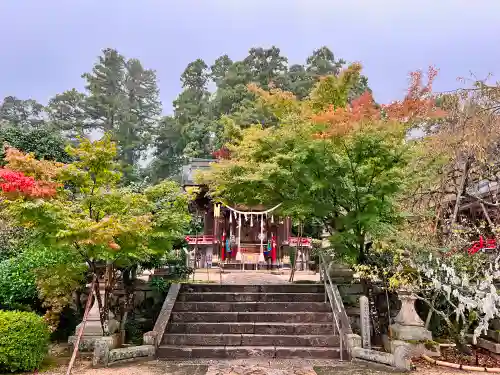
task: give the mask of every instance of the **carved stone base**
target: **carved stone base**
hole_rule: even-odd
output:
[[[90,352],[94,351],[96,341],[103,339],[102,330],[100,335],[90,336],[82,335],[79,345],[79,351],[84,352]],[[111,347],[116,348],[120,346],[121,336],[119,333],[108,336],[111,341]],[[78,336],[74,336],[69,336],[68,341],[69,344],[74,345]]]
[[[88,320],[85,326],[83,336],[98,336],[103,337],[103,331],[99,320]],[[110,335],[118,332],[119,328],[119,322],[114,319],[110,319],[108,322],[108,327]],[[76,326],[75,332],[75,336],[79,332],[80,326],[83,324],[81,323]]]
[[[422,341],[428,340],[432,340],[432,333],[426,329],[422,326],[410,325],[404,325],[397,323],[390,326],[393,339],[405,341],[409,340]]]
[[[441,355],[440,348],[438,345],[434,348],[427,348],[424,342],[417,343],[400,340],[393,340],[389,339],[387,335],[383,335],[383,341],[384,349],[389,352],[394,353],[397,347],[406,345],[409,349],[411,357],[421,357],[422,355],[426,355],[430,357],[438,357]]]

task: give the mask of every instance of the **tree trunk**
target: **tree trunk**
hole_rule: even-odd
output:
[[[470,168],[470,163],[469,158],[467,158],[464,165],[462,172],[462,175],[459,187],[458,186],[456,200],[450,226],[451,231],[453,227],[456,222],[457,219],[460,206],[461,199],[464,192],[468,176],[469,166]]]

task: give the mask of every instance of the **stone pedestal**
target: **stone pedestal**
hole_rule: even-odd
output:
[[[405,346],[409,348],[411,355],[420,356],[424,354],[430,356],[440,356],[439,347],[433,348],[427,347],[429,341],[432,341],[432,333],[424,327],[424,323],[415,310],[415,305],[416,297],[410,291],[401,291],[397,293],[401,303],[401,309],[395,319],[395,323],[390,326],[391,338],[384,337],[384,348],[394,354],[398,347]]]
[[[103,333],[100,321],[100,317],[97,299],[94,299],[94,302],[90,311],[89,312],[79,346],[79,350],[84,351],[92,351],[97,340],[103,337]],[[118,332],[119,328],[119,324],[118,321],[114,319],[114,316],[110,310],[108,325],[110,335],[115,347],[119,346],[120,336]],[[75,328],[75,335],[68,337],[68,342],[73,345],[76,341],[80,328],[83,324],[83,321]],[[103,292],[100,297],[103,298]]]
[[[415,309],[415,302],[416,298],[411,292],[402,291],[397,293],[402,304],[401,309],[395,319],[395,324],[391,325],[390,327],[393,339],[400,340],[404,340],[421,341],[432,340],[432,333],[424,328],[424,323],[418,315]]]

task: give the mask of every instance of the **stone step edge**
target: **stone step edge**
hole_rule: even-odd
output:
[[[270,325],[275,326],[299,326],[297,325],[304,326],[312,327],[319,326],[330,326],[334,324],[333,322],[323,322],[317,323],[309,322],[311,323],[305,322],[304,323],[300,322],[293,323],[287,322],[169,322],[169,324],[184,325],[216,325],[214,324],[221,325],[243,325],[266,326]]]
[[[195,291],[193,292],[187,291],[183,291],[178,295],[302,295],[313,295],[324,296],[324,292],[306,292],[302,293],[298,292],[289,293],[285,292],[199,292]]]
[[[194,304],[211,305],[215,303],[218,304],[237,304],[241,305],[242,304],[253,304],[251,305],[258,304],[274,304],[283,306],[286,304],[312,304],[310,303],[319,304],[326,304],[323,302],[318,302],[310,301],[312,302],[304,301],[291,301],[281,302],[283,301],[278,302],[256,301],[177,301],[177,303]]]
[[[166,358],[232,358],[230,357],[244,358],[255,357],[251,354],[258,354],[257,357],[276,357],[280,358],[294,357],[305,358],[304,353],[312,354],[310,358],[333,359],[339,359],[341,350],[337,347],[304,347],[294,346],[290,347],[280,346],[233,346],[229,345],[221,346],[184,346],[160,345],[157,349],[157,353],[158,359]],[[191,355],[193,351],[203,355],[195,355],[195,357]],[[335,354],[331,358],[330,354]],[[172,353],[172,356],[167,355]],[[206,357],[202,354],[208,355]]]
[[[340,335],[291,335],[269,334],[265,335],[257,334],[196,334],[174,333],[167,333],[163,338],[162,345],[171,346],[201,346],[205,347],[222,346],[268,346],[299,347],[320,347],[335,348],[340,346]]]
[[[166,348],[177,349],[181,348],[184,349],[197,349],[201,348],[216,349],[226,349],[231,348],[240,349],[272,349],[270,348],[279,349],[299,349],[321,351],[327,351],[325,350],[334,351],[340,351],[340,347],[314,347],[292,346],[254,346],[256,345],[250,346],[226,345],[222,346],[194,346],[172,345],[167,345],[163,344],[159,346],[159,348],[168,349]]]
[[[334,314],[330,311],[326,312],[317,312],[299,311],[293,312],[295,311],[288,311],[278,312],[274,311],[268,312],[264,311],[234,312],[222,312],[218,311],[214,312],[206,311],[174,311],[171,313],[182,314],[208,315],[223,315],[232,314],[237,315],[241,314],[254,315],[294,315],[292,316],[299,315],[308,315],[312,314],[315,315]]]
[[[316,283],[282,283],[262,284],[258,285],[246,284],[221,283],[223,284],[215,283],[182,283],[183,286],[193,286],[191,285],[200,286],[215,286],[219,287],[222,286],[226,286],[230,287],[233,286],[242,287],[240,286],[249,287],[265,287],[269,286],[274,287],[283,287],[300,286],[298,287],[305,286],[324,286],[324,283]]]
[[[252,334],[243,334],[239,333],[233,334],[226,333],[220,334],[207,334],[185,333],[170,333],[166,332],[164,337],[171,336],[193,336],[198,337],[217,336],[241,337],[265,337],[288,338],[294,338],[298,335],[282,335],[276,334],[272,335]],[[323,338],[338,337],[338,335],[330,335],[324,334],[326,335],[299,335],[300,338],[306,338],[310,339],[319,338]]]

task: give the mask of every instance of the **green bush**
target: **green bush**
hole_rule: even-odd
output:
[[[37,270],[46,270],[61,264],[65,264],[78,263],[79,261],[73,253],[63,248],[48,248],[34,241],[25,248],[16,256],[0,262],[0,309],[10,310],[17,309],[36,311],[42,313],[43,311],[37,290],[36,275]],[[20,306],[26,306],[21,309]]]
[[[38,368],[44,359],[48,351],[49,337],[50,334],[48,328],[42,318],[34,313],[29,312],[9,311],[0,311],[0,373],[16,372],[23,371],[32,371]]]

